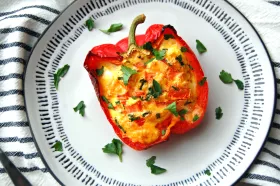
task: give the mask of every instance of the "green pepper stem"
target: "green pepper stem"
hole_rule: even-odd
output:
[[[131,45],[135,45],[137,47],[135,36],[136,26],[137,28],[138,24],[144,23],[145,21],[146,16],[144,14],[140,14],[142,15],[137,16],[133,21],[130,27],[129,35],[128,39],[129,37],[129,41],[128,46],[130,47]]]

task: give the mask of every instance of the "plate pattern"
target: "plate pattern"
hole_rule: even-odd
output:
[[[75,12],[68,17],[68,21],[63,24],[53,35],[52,39],[46,44],[46,48],[42,51],[40,59],[37,64],[35,80],[42,128],[51,149],[56,140],[62,141],[64,146],[64,152],[53,152],[58,162],[74,177],[86,185],[95,185],[99,182],[109,185],[135,185],[130,183],[125,183],[106,176],[94,168],[94,165],[90,165],[71,145],[63,128],[63,122],[60,116],[59,109],[59,102],[56,90],[53,84],[53,75],[56,71],[62,59],[68,48],[86,29],[84,25],[85,20],[90,16],[95,20],[101,17],[121,10],[121,9],[143,3],[151,3],[156,2],[174,4],[190,12],[204,20],[219,32],[235,53],[241,69],[245,85],[244,94],[244,103],[242,116],[240,122],[232,140],[226,148],[219,158],[205,168],[211,170],[211,176],[207,176],[203,170],[188,178],[167,184],[168,185],[203,185],[208,186],[217,184],[223,179],[232,173],[242,162],[253,141],[261,123],[264,101],[263,92],[265,83],[260,62],[252,44],[249,38],[237,22],[226,12],[213,2],[209,0],[96,0],[85,3]],[[198,182],[200,177],[204,177],[203,182]]]

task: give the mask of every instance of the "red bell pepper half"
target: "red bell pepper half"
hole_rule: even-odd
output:
[[[121,40],[116,44],[105,44],[93,47],[86,57],[84,64],[85,69],[87,70],[91,79],[103,110],[108,120],[111,124],[115,132],[124,143],[136,150],[142,150],[167,140],[171,133],[182,134],[194,128],[200,124],[204,116],[206,110],[208,99],[208,83],[204,81],[204,74],[198,61],[195,55],[185,41],[180,37],[172,26],[168,25],[155,24],[149,27],[144,35],[139,35],[135,36],[135,32],[137,25],[145,22],[145,15],[140,15],[135,18],[130,28],[129,37]]]

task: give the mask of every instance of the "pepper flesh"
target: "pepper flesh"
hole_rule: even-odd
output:
[[[107,118],[116,133],[124,143],[136,150],[142,150],[167,140],[171,133],[182,134],[194,128],[200,124],[204,116],[206,110],[208,99],[208,85],[207,80],[203,85],[199,85],[199,81],[203,79],[204,74],[198,61],[195,55],[190,48],[182,38],[178,36],[176,30],[170,25],[165,26],[160,24],[155,24],[149,27],[144,35],[135,36],[135,30],[137,25],[145,21],[145,16],[141,15],[136,17],[131,26],[129,38],[125,38],[119,41],[116,45],[110,44],[105,44],[94,47],[88,54],[84,63],[84,66],[88,72],[93,84],[103,110]],[[144,63],[155,57],[154,52],[138,47],[143,45],[148,42],[151,42],[153,49],[159,51],[167,48],[166,53],[162,60],[155,59],[148,64]],[[162,93],[156,98],[147,99],[147,94],[155,79],[161,85]],[[121,66],[128,67],[138,72],[130,77],[127,85],[125,85],[122,78],[123,74],[121,70]],[[182,115],[176,116],[166,109],[167,106],[176,101],[176,109],[179,113],[183,109],[187,112]],[[96,70],[104,67],[104,73],[100,76],[97,75]],[[166,35],[173,35],[169,39],[165,39]],[[184,52],[180,51],[182,47],[185,48]],[[181,60],[177,57],[181,55]],[[110,103],[111,107],[107,108]],[[106,100],[102,99],[102,95]]]

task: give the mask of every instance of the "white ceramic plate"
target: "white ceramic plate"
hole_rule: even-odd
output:
[[[58,17],[43,35],[32,52],[26,71],[24,86],[26,106],[32,131],[42,158],[56,179],[63,185],[205,185],[231,185],[237,181],[248,168],[260,150],[269,130],[275,101],[275,88],[274,77],[268,54],[259,36],[247,20],[232,6],[228,2],[220,0],[96,0],[90,1],[80,0],[73,3]],[[173,25],[179,34],[190,46],[195,52],[209,81],[209,101],[206,115],[202,124],[197,128],[184,135],[175,135],[167,142],[141,152],[135,151],[124,145],[123,163],[119,162],[118,158],[102,153],[102,147],[116,137],[101,108],[88,75],[83,66],[84,59],[89,50],[94,46],[105,43],[115,43],[128,35],[129,26],[134,17],[143,13],[147,16],[146,22],[138,27],[137,33],[142,34],[152,24],[157,23]],[[90,32],[83,24],[91,15],[94,20],[96,28],[108,28],[110,24],[119,22],[124,24],[124,30],[108,35],[103,33],[96,29]],[[222,69],[231,73],[234,77],[242,80],[245,85],[244,91],[239,91],[235,84],[225,85],[219,79],[219,74]],[[70,70],[59,85],[59,92],[53,87],[53,74],[65,64],[70,64]],[[156,176],[151,174],[149,169],[144,162],[153,155],[157,156],[156,164],[167,169],[166,173]],[[86,114],[83,118],[72,110],[80,100],[85,100],[86,108]],[[200,56],[195,49],[195,39],[202,41],[209,51]],[[63,141],[64,152],[54,152],[52,146],[56,140]],[[215,109],[218,105],[222,107],[224,114],[221,120],[215,120]],[[211,177],[204,173],[205,169],[211,170]]]

